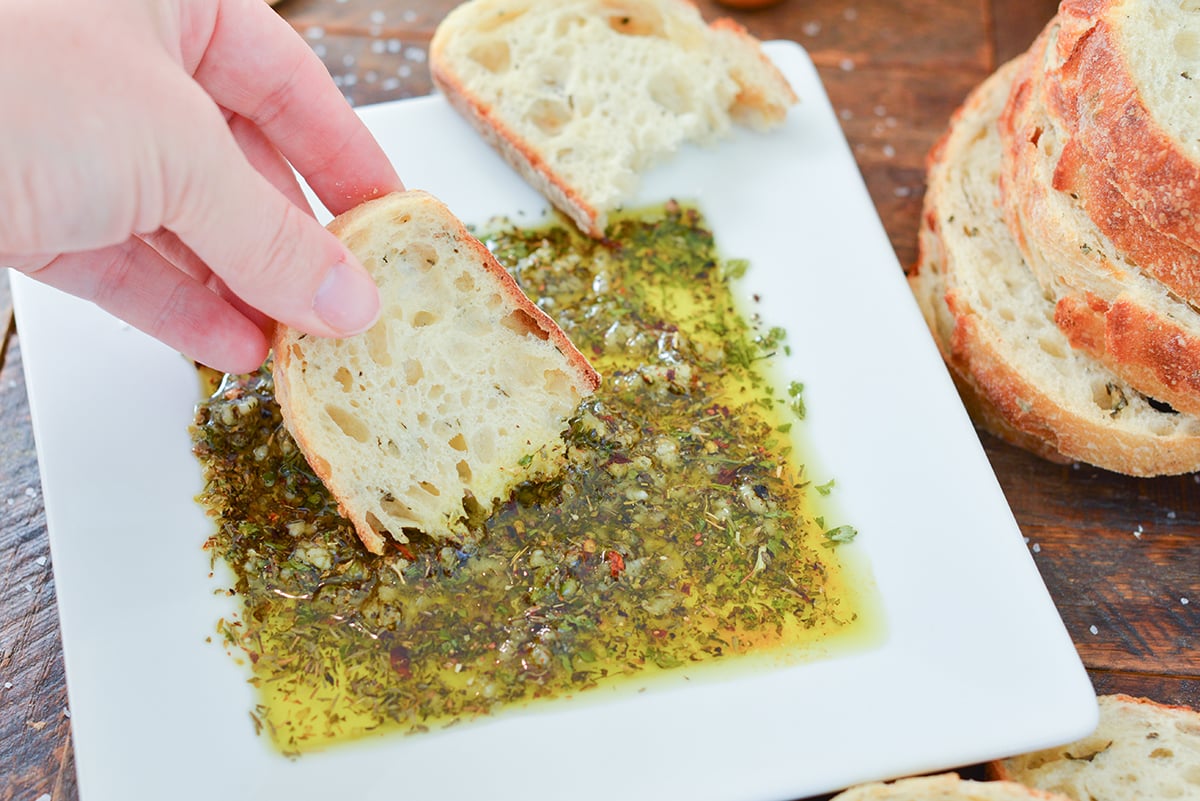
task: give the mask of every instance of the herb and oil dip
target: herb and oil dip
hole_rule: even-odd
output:
[[[748,265],[721,259],[698,211],[673,204],[619,218],[599,244],[562,225],[526,230],[504,224],[482,237],[529,295],[554,317],[605,378],[600,390],[580,406],[567,431],[567,468],[554,482],[524,485],[458,543],[414,539],[382,556],[367,554],[281,423],[268,371],[224,378],[198,409],[192,437],[207,480],[201,500],[219,524],[208,546],[230,569],[243,612],[218,626],[228,645],[246,652],[261,702],[251,714],[282,751],[295,754],[379,731],[420,732],[545,697],[594,696],[598,687],[643,689],[650,679],[689,675],[713,665],[762,665],[749,656],[797,660],[869,633],[868,602],[838,546],[856,535],[853,526],[825,511],[834,482],[808,475],[793,446],[804,419],[803,386],[793,382],[772,386],[771,357],[789,347],[783,329],[761,329],[753,315],[740,314],[731,286]]]

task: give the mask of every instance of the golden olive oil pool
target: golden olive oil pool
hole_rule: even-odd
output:
[[[791,346],[783,329],[758,326],[752,308],[740,308],[731,287],[748,265],[721,258],[699,212],[673,203],[618,219],[603,242],[590,241],[562,223],[526,230],[501,222],[481,236],[533,300],[554,317],[605,378],[599,391],[578,408],[567,433],[567,470],[554,482],[523,485],[458,542],[409,541],[378,557],[365,551],[281,423],[268,371],[228,377],[199,405],[191,435],[207,481],[200,499],[218,524],[207,546],[231,570],[242,613],[218,626],[227,643],[245,651],[260,698],[251,718],[285,752],[298,753],[380,731],[418,732],[549,697],[595,698],[598,688],[645,687],[648,680],[697,675],[711,665],[750,665],[750,655],[803,659],[878,629],[868,619],[869,596],[839,547],[856,535],[851,521],[831,517],[836,487],[828,477],[810,475],[792,443],[803,442],[804,395],[801,383],[772,380],[772,358]]]

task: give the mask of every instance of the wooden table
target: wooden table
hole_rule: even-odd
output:
[[[1051,465],[984,435],[985,448],[1041,571],[1099,693],[1121,691],[1200,707],[1200,475],[1138,481],[1086,467]],[[817,65],[901,263],[913,262],[925,154],[966,92],[1003,61],[1025,49],[1056,8],[1053,0],[788,0],[765,11],[734,13],[700,0],[706,18],[729,13],[762,39],[793,39],[807,48]],[[0,283],[0,501],[0,800],[76,799],[68,707],[45,520],[23,375],[19,333],[13,327],[6,280]],[[431,92],[425,50],[435,26],[454,0],[285,0],[276,7],[309,41],[352,103],[359,105]]]

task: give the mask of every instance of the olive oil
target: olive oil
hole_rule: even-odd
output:
[[[192,436],[208,482],[201,499],[219,523],[209,547],[232,569],[245,612],[237,622],[222,622],[225,639],[247,652],[261,700],[253,716],[284,752],[301,752],[381,731],[419,732],[540,699],[632,685],[719,665],[750,664],[752,658],[799,659],[873,632],[870,594],[838,548],[856,534],[824,498],[833,484],[811,482],[794,447],[804,423],[802,386],[771,381],[771,358],[789,346],[782,330],[762,330],[738,307],[731,285],[746,265],[721,259],[698,211],[670,204],[614,221],[605,242],[595,242],[560,224],[527,231],[499,223],[482,237],[532,298],[554,317],[605,378],[598,393],[581,404],[569,427],[566,471],[552,482],[523,485],[458,542],[414,540],[375,557],[363,549],[281,424],[267,368],[249,376],[228,376],[199,408]]]

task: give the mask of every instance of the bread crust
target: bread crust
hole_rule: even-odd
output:
[[[1034,378],[1040,368],[1027,359],[1037,358],[1037,344],[1015,340],[986,310],[975,306],[975,298],[990,305],[1005,299],[989,295],[983,286],[973,286],[990,269],[1000,270],[1009,282],[1035,283],[999,210],[998,178],[974,172],[996,162],[1001,143],[993,131],[1020,64],[1011,62],[977,88],[954,115],[947,136],[931,152],[922,232],[921,260],[910,276],[915,291],[945,306],[933,316],[924,308],[931,329],[949,329],[940,336],[952,371],[967,379],[1007,428],[1024,433],[1026,443],[1043,443],[1055,453],[1129,475],[1190,472],[1200,467],[1200,427],[1191,417],[1156,415],[1132,389],[1085,354],[1062,355],[1067,363],[1080,365],[1074,373]],[[1054,305],[1036,292],[1025,294],[1020,302],[1045,303],[1045,308],[1022,308],[1021,313],[1036,319],[1040,313],[1046,322],[1028,336],[1046,340],[1042,348],[1071,351],[1053,323]],[[1102,390],[1107,384],[1116,399],[1110,411],[1091,400],[1097,385]],[[944,285],[940,292],[919,286],[923,274],[940,271]],[[995,266],[982,262],[985,253],[996,253]],[[1031,353],[1019,349],[1034,344]]]
[[[670,100],[644,100],[640,108],[671,135],[653,133],[654,124],[632,118],[623,106],[618,113],[587,118],[586,126],[608,125],[613,141],[638,142],[621,159],[602,158],[578,138],[546,133],[529,108],[511,98],[519,93],[527,104],[531,96],[564,114],[564,127],[586,114],[578,109],[607,107],[609,91],[570,85],[570,69],[565,79],[521,74],[497,92],[490,81],[508,68],[482,69],[471,48],[482,47],[483,37],[501,38],[495,31],[536,16],[543,22],[556,12],[590,19],[618,18],[623,6],[618,2],[542,0],[473,0],[456,8],[439,26],[430,45],[430,71],[435,84],[451,104],[524,179],[592,238],[603,238],[609,212],[628,199],[639,172],[667,155],[682,141],[705,141],[722,135],[733,121],[761,130],[780,124],[797,99],[789,83],[742,25],[724,18],[707,25],[690,0],[647,0],[628,7],[661,19],[664,30],[654,37],[642,35],[619,37],[629,49],[649,40],[674,48],[660,65],[668,75],[681,76],[685,65],[688,80],[719,76],[720,98],[730,103],[719,110],[709,107],[675,111]],[[590,70],[611,72],[611,90],[626,93],[632,106],[647,79],[638,65],[610,61],[590,65]],[[555,60],[542,52],[555,46],[550,35],[538,28],[535,49],[525,41],[521,57],[524,63],[544,65]],[[578,171],[580,161],[598,164],[605,174],[622,176],[597,186]],[[582,52],[620,27],[609,20],[584,41],[571,43]],[[569,61],[588,64],[588,54],[572,51]]]
[[[906,778],[887,783],[870,783],[851,788],[835,796],[831,801],[1071,801],[1067,797],[1028,787],[1019,783],[1007,781],[978,781],[963,779],[953,772],[935,775]]]
[[[1122,198],[1107,182],[1094,180],[1094,171],[1088,170],[1076,137],[1055,113],[1053,52],[1060,25],[1053,19],[1024,57],[999,122],[1002,151],[1001,192],[1006,222],[1044,290],[1057,301],[1055,320],[1073,345],[1087,351],[1143,393],[1182,411],[1200,415],[1200,316],[1158,282],[1167,274],[1188,273],[1178,258],[1145,271],[1125,247],[1133,239],[1138,250],[1154,249],[1158,256],[1185,248],[1158,232],[1139,226],[1131,209],[1119,220],[1113,205]],[[1121,237],[1120,241],[1110,240],[1104,227]],[[1094,224],[1102,208],[1104,226]]]
[[[1058,791],[1073,801],[1101,798],[1111,801],[1128,801],[1157,798],[1196,799],[1200,794],[1195,783],[1194,769],[1200,758],[1200,714],[1188,706],[1164,704],[1148,698],[1119,694],[1098,696],[1099,724],[1094,732],[1072,743],[1035,752],[992,761],[987,764],[987,775],[995,780],[1017,782],[1037,789]]]
[[[1064,109],[1081,137],[1083,148],[1127,202],[1150,227],[1179,241],[1185,247],[1200,250],[1200,164],[1160,125],[1130,65],[1129,43],[1123,41],[1123,17],[1144,13],[1131,0],[1064,0],[1058,13],[1063,22],[1057,46],[1060,59]],[[1188,291],[1179,290],[1193,302],[1200,302],[1194,275]]]

